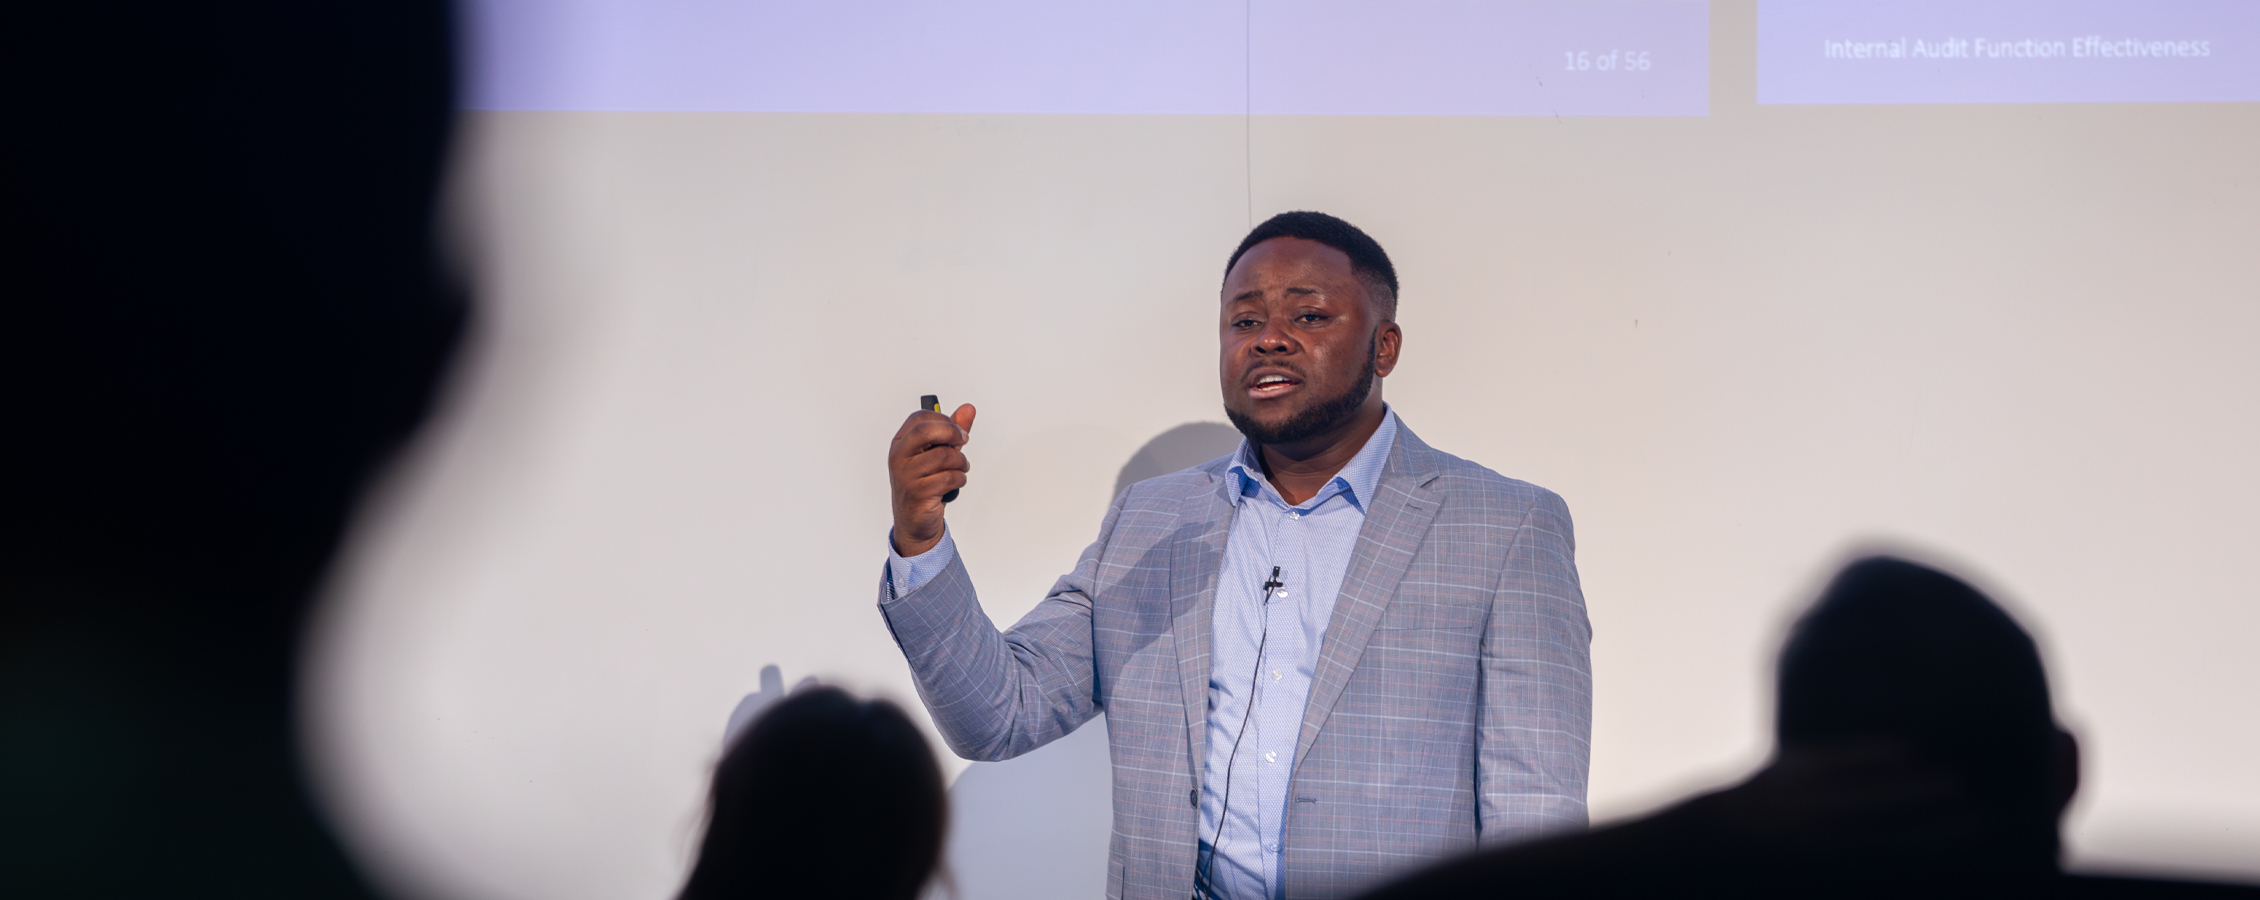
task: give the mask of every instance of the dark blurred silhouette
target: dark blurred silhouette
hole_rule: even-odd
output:
[[[698,858],[680,900],[817,897],[845,900],[917,900],[938,866],[945,838],[947,808],[941,771],[926,740],[900,708],[883,700],[861,701],[834,687],[800,689],[771,705],[727,750],[714,779],[708,824]]]
[[[2078,786],[2077,744],[2054,723],[2045,673],[2033,641],[2007,613],[1965,582],[1936,570],[1893,558],[1868,558],[1847,566],[1796,625],[1779,660],[1776,758],[1741,785],[1690,800],[1646,819],[1575,835],[1485,852],[1440,865],[1369,894],[1367,900],[1478,897],[1657,897],[1689,894],[1778,897],[2047,896],[2250,896],[2251,888],[2153,880],[2069,876],[2058,868],[2058,820]]]
[[[196,3],[101,0],[10,4],[1,16],[9,107],[5,210],[7,296],[0,324],[0,400],[6,464],[0,467],[0,896],[366,897],[368,893],[320,819],[299,771],[293,724],[294,648],[305,613],[366,483],[423,418],[460,332],[464,306],[442,279],[435,229],[440,180],[453,117],[452,11],[438,0]]]

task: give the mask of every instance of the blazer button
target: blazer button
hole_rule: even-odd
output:
[[[1194,787],[1189,793],[1189,804],[1197,809],[1198,806],[1198,789]]]

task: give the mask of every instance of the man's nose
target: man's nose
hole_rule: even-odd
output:
[[[1282,326],[1275,322],[1266,324],[1262,332],[1258,334],[1252,343],[1251,348],[1254,353],[1264,356],[1282,355],[1292,352],[1295,345],[1286,335]]]

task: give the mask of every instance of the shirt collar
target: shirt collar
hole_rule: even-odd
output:
[[[1384,420],[1359,451],[1326,486],[1299,508],[1313,509],[1337,492],[1348,494],[1348,500],[1362,512],[1369,506],[1392,448],[1398,425],[1394,411],[1385,404]],[[1264,476],[1253,445],[1244,437],[1227,472],[1233,476],[1226,482],[1228,497],[1236,504],[1247,498],[1268,492],[1276,499],[1278,495]]]

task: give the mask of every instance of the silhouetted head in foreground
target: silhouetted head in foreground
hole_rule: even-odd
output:
[[[1938,782],[1930,790],[1964,807],[1969,839],[1983,844],[1992,860],[2006,866],[2054,867],[2057,848],[2057,821],[2077,785],[2076,745],[2054,722],[2046,677],[2034,641],[2006,612],[1961,579],[1897,558],[1869,558],[1847,566],[1797,624],[1780,658],[1776,731],[1780,749],[1776,766],[1804,764],[1843,769],[1849,756],[1866,754]]]
[[[947,803],[941,772],[925,738],[898,706],[883,700],[859,700],[838,688],[818,687],[794,693],[767,711],[727,751],[714,779],[709,822],[698,859],[680,899],[823,897],[851,900],[916,900],[938,867],[946,829]]]
[[[1877,557],[1845,567],[1796,624],[1779,660],[1776,757],[1747,781],[1634,822],[1460,858],[1386,886],[1365,900],[1476,897],[1626,897],[2185,896],[2243,895],[2240,888],[2184,882],[2066,876],[2057,867],[2057,821],[2077,786],[2077,745],[2055,725],[2045,675],[2034,641],[2004,610],[1959,578],[1903,560]]]

